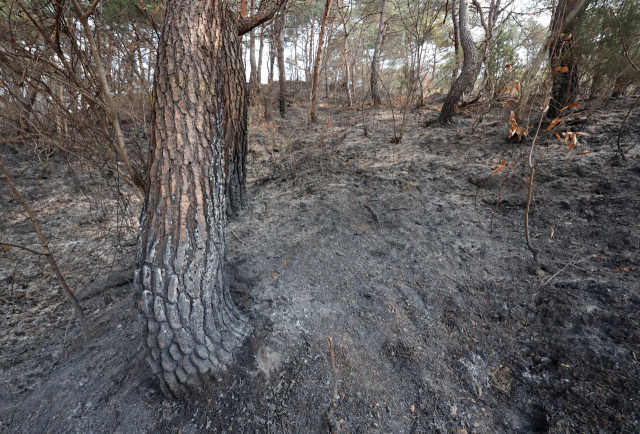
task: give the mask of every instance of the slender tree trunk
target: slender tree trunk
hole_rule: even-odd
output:
[[[273,82],[274,70],[276,55],[276,47],[277,43],[276,36],[276,27],[275,23],[271,23],[271,32],[269,44],[269,57],[268,78],[268,82],[269,86]]]
[[[317,121],[317,96],[319,75],[322,61],[322,57],[324,46],[324,41],[327,23],[330,10],[332,4],[332,0],[326,0],[324,13],[319,36],[318,46],[318,50],[314,64],[311,97],[311,109],[310,118],[311,122],[316,123]]]
[[[350,107],[352,106],[352,92],[350,71],[350,67],[348,59],[348,41],[347,39],[348,35],[345,28],[344,40],[343,45],[343,58],[345,70],[345,79],[347,94],[347,106]]]
[[[286,114],[286,78],[285,73],[284,50],[284,41],[286,22],[286,6],[281,9],[281,14],[279,18],[277,51],[277,55],[279,74],[279,108],[281,116],[284,118]]]
[[[250,46],[249,50],[250,64],[250,95],[253,96],[257,87],[257,68],[255,44],[255,31],[251,29],[250,36]],[[251,16],[255,15],[256,4],[256,0],[251,0]]]
[[[439,117],[439,123],[444,124],[449,123],[454,111],[455,105],[474,78],[476,59],[476,48],[472,38],[467,19],[468,13],[468,5],[467,0],[459,0],[459,28],[464,58],[462,70],[460,74],[453,84],[443,104]]]
[[[233,363],[233,351],[242,345],[251,328],[230,297],[225,278],[225,230],[228,193],[225,180],[225,166],[233,179],[236,150],[247,143],[244,139],[246,124],[246,94],[244,90],[244,72],[236,23],[224,0],[169,0],[159,46],[152,131],[152,156],[149,174],[149,188],[145,199],[138,242],[135,284],[138,293],[146,346],[151,350],[147,360],[160,380],[164,393],[182,395],[190,388],[197,388],[204,377],[211,375],[217,377]]]
[[[263,26],[260,33],[260,41],[258,53],[258,61],[256,77],[256,81],[257,85],[256,89],[259,94],[261,88],[262,72],[263,64],[264,42],[264,35],[265,27]]]
[[[460,57],[459,53],[460,47],[460,33],[458,25],[458,17],[456,13],[456,0],[452,0],[452,14],[451,12],[452,19],[454,39],[455,68],[453,72],[453,77],[456,77],[460,68]]]
[[[373,56],[371,71],[371,93],[374,106],[375,105],[379,105],[381,101],[378,89],[379,73],[380,66],[379,61],[383,37],[385,25],[385,18],[388,0],[383,0],[381,8],[379,25]]]
[[[361,49],[364,37],[364,32],[365,20],[362,21],[361,27],[357,45],[356,47],[351,65],[352,88],[355,93],[356,85],[356,71],[357,63],[360,58],[362,53]],[[363,84],[364,87],[364,82]],[[364,77],[363,80],[364,81]]]

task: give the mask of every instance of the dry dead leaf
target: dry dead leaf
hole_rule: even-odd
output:
[[[547,129],[549,131],[553,129],[559,122],[560,124],[561,119],[560,117],[556,117],[551,123]]]
[[[554,71],[561,73],[567,73],[569,70],[569,68],[565,66],[563,67],[558,67],[554,68]]]
[[[503,160],[500,164],[496,165],[494,165],[490,168],[494,169],[491,173],[491,174],[495,174],[497,173],[505,170],[506,162],[507,164],[506,160]]]

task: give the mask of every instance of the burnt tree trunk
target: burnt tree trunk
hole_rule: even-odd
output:
[[[278,20],[278,29],[277,52],[277,58],[279,73],[279,110],[282,117],[284,118],[286,114],[286,80],[284,56],[284,41],[286,22],[286,5],[281,9],[281,14]]]
[[[242,200],[246,143],[246,97],[237,22],[223,0],[169,0],[159,47],[152,132],[152,154],[147,195],[144,203],[137,250],[137,267],[135,281],[144,329],[144,341],[149,350],[148,362],[160,380],[163,392],[181,396],[210,375],[217,377],[233,363],[233,351],[240,347],[251,330],[249,323],[236,307],[229,294],[225,278],[225,227],[228,208],[234,209]]]
[[[312,83],[311,100],[311,109],[310,118],[311,122],[316,123],[317,119],[316,109],[317,107],[317,90],[323,51],[324,45],[324,39],[326,31],[326,27],[331,6],[333,0],[326,0],[324,13],[319,36],[317,56],[316,55],[314,66]]]
[[[571,0],[561,0],[554,12],[551,24],[554,37],[553,43],[549,47],[550,66],[553,75],[552,86],[552,98],[549,103],[548,117],[555,118],[560,114],[560,110],[574,102],[577,96],[579,79],[578,60],[575,52],[577,48],[577,40],[576,33],[587,5],[581,6],[579,2]],[[572,19],[566,22],[565,17],[575,8],[583,8]]]
[[[454,109],[457,102],[474,78],[475,73],[476,55],[476,48],[472,38],[467,19],[468,13],[468,5],[467,0],[459,0],[459,28],[461,44],[464,56],[462,71],[453,84],[443,104],[439,117],[439,123],[444,124],[449,123],[453,114]]]
[[[379,67],[380,69],[379,61],[385,25],[385,17],[388,0],[383,0],[381,8],[380,18],[377,36],[373,56],[371,68],[371,76],[370,83],[372,99],[374,105],[378,105],[381,103],[381,99],[378,88],[379,74]]]

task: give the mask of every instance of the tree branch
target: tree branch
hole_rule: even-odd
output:
[[[22,249],[34,254],[46,256],[47,254],[43,252],[41,252],[19,245],[9,243],[1,242],[0,243],[1,246],[5,246]],[[4,175],[0,177],[4,178]]]
[[[241,36],[249,32],[253,29],[270,20],[282,7],[286,5],[287,0],[274,0],[269,3],[267,7],[253,16],[239,19],[238,28],[238,35]]]

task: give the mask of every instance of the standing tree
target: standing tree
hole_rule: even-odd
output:
[[[388,0],[383,0],[381,8],[380,18],[377,36],[373,56],[371,68],[371,93],[374,105],[378,105],[382,102],[378,90],[379,72],[379,61],[385,25],[385,17]]]
[[[169,0],[159,45],[151,142],[152,155],[137,247],[137,265],[135,282],[144,330],[144,341],[150,352],[147,359],[166,394],[183,395],[191,388],[198,387],[206,376],[219,377],[233,362],[233,352],[242,345],[252,328],[230,298],[225,277],[225,231],[227,204],[226,195],[230,184],[238,182],[234,189],[243,191],[246,142],[246,121],[247,99],[239,36],[271,18],[285,0],[275,0],[259,14],[238,20],[224,0]]]
[[[462,71],[453,84],[443,104],[439,117],[439,123],[444,124],[448,123],[451,119],[455,105],[466,89],[475,78],[476,52],[476,48],[472,38],[467,19],[468,13],[468,5],[467,0],[459,0],[459,26],[460,38],[464,56]]]
[[[554,118],[558,116],[562,108],[574,102],[577,95],[579,78],[578,71],[578,60],[576,55],[577,43],[577,32],[589,2],[587,1],[582,4],[573,0],[561,0],[555,10],[551,23],[551,27],[554,40],[548,48],[551,68],[553,74],[552,89],[552,98],[549,103],[548,117]],[[574,15],[572,19],[565,20],[569,14]],[[577,10],[572,14],[573,8]]]
[[[284,53],[284,45],[287,9],[286,10],[286,2],[282,7],[278,21],[277,57],[279,76],[279,110],[282,117],[284,118],[286,114],[286,81]]]
[[[317,89],[324,45],[324,40],[328,18],[332,2],[332,0],[326,0],[325,8],[320,32],[319,36],[318,49],[314,65],[312,84],[311,101],[311,109],[310,118],[311,122],[316,123],[317,119],[316,109],[317,105]]]

